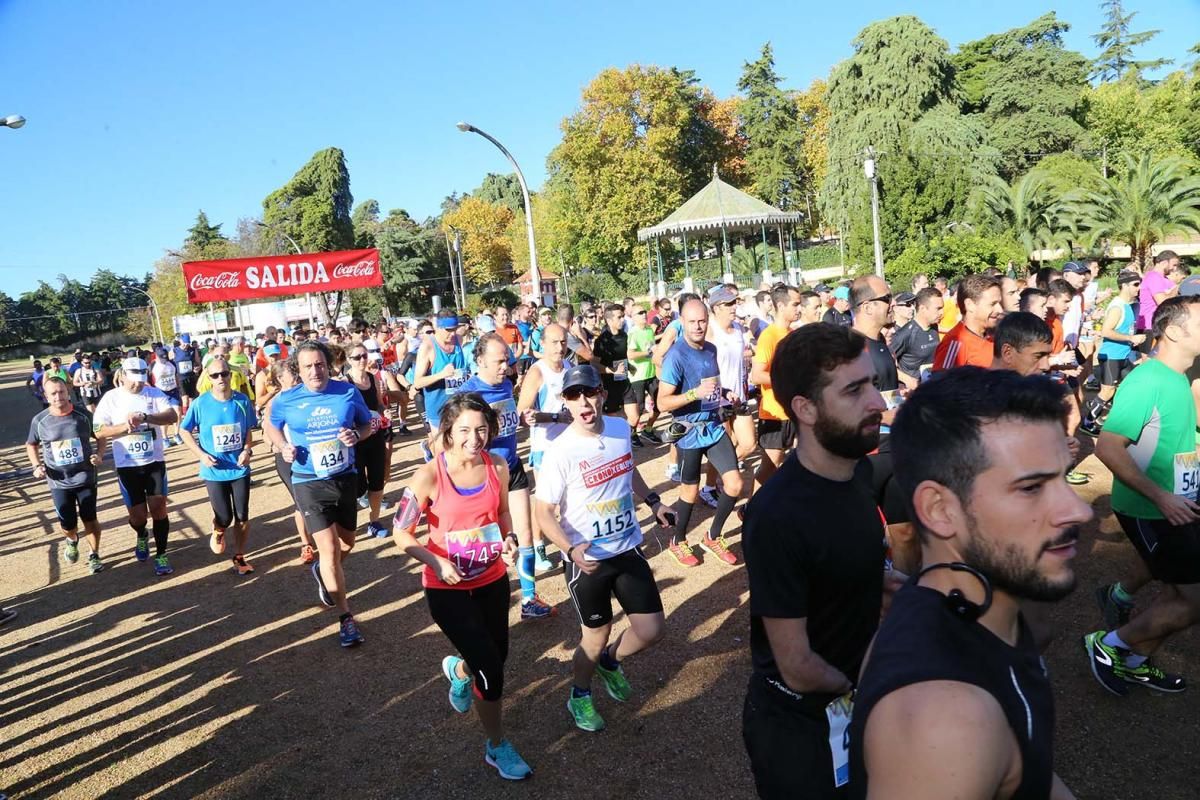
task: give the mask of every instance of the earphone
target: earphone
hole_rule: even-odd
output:
[[[986,576],[976,568],[961,562],[944,562],[931,565],[920,570],[914,579],[914,583],[928,572],[939,569],[948,569],[958,572],[966,572],[977,578],[984,588],[985,596],[982,604],[977,604],[968,599],[960,589],[952,589],[944,599],[948,608],[967,622],[975,622],[990,608],[993,598],[993,591],[990,583]]]

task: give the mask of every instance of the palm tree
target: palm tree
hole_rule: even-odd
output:
[[[1070,198],[1066,205],[1091,246],[1101,239],[1123,242],[1130,246],[1132,262],[1140,268],[1145,268],[1152,246],[1172,235],[1194,232],[1200,234],[1200,177],[1183,159],[1173,156],[1156,158],[1144,153],[1139,159],[1126,154],[1124,169],[1105,180],[1097,190],[1085,190]]]
[[[1061,215],[1061,202],[1054,195],[1044,176],[1030,172],[1011,185],[996,175],[989,176],[976,192],[975,213],[979,220],[997,230],[1011,232],[1029,254],[1067,244],[1067,234]]]

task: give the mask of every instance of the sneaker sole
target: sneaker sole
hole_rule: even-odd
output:
[[[532,775],[532,771],[523,775],[517,776],[506,773],[494,759],[489,755],[485,753],[485,759],[486,763],[495,768],[500,776],[505,780],[516,781],[524,780]]]
[[[1121,677],[1123,678],[1119,678],[1127,684],[1141,687],[1153,693],[1177,694],[1184,692],[1187,688],[1186,684],[1178,688],[1169,688]]]
[[[1120,697],[1124,697],[1128,694],[1127,690],[1123,692],[1107,685],[1101,676],[1097,668],[1097,662],[1093,652],[1093,648],[1086,635],[1083,639],[1083,646],[1088,656],[1091,670],[1094,677],[1101,686],[1112,694]],[[1113,675],[1118,680],[1124,680]]]
[[[363,643],[364,639],[360,637],[348,642],[344,641],[340,641],[341,647],[346,649],[358,646]]]
[[[566,706],[577,728],[586,732],[601,732],[606,726],[603,722],[599,728],[589,728],[582,725],[575,716],[571,708],[569,699]]]

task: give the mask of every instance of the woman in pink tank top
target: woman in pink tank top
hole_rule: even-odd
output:
[[[497,413],[475,392],[453,395],[443,407],[438,432],[443,452],[417,470],[398,505],[392,533],[402,551],[425,564],[422,581],[432,618],[461,655],[447,655],[442,662],[443,673],[450,683],[449,700],[455,711],[466,714],[474,704],[486,733],[485,760],[509,781],[527,778],[532,771],[504,736],[502,716],[503,670],[508,648],[508,622],[510,595],[506,564],[511,562],[518,548],[508,507],[508,471],[505,459],[486,450],[499,431]],[[430,534],[423,545],[414,536],[422,509],[426,516]]]

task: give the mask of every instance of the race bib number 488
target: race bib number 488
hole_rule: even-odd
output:
[[[81,441],[77,436],[69,439],[54,441],[50,443],[50,450],[52,465],[58,467],[69,466],[83,462],[83,452]]]

